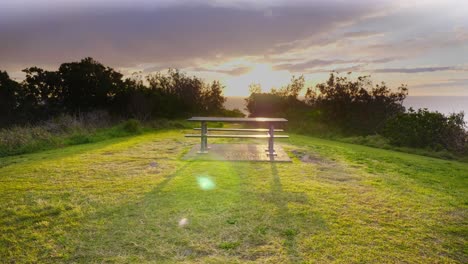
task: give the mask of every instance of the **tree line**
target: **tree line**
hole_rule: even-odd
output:
[[[331,72],[328,80],[313,87],[306,87],[304,76],[292,77],[290,84],[278,89],[272,89],[269,93],[262,92],[260,85],[254,83],[250,88],[250,95],[246,100],[246,107],[252,117],[259,116],[282,116],[288,118],[291,127],[297,131],[308,134],[321,135],[335,133],[344,136],[355,136],[380,135],[386,138],[392,145],[422,148],[429,148],[435,150],[446,150],[462,154],[468,154],[468,134],[463,112],[446,115],[425,109],[413,110],[404,108],[403,103],[408,93],[407,85],[402,85],[394,91],[384,83],[374,84],[369,76],[361,76],[354,79]],[[303,99],[299,97],[300,91],[306,91]]]
[[[13,124],[29,123],[49,118],[62,113],[68,113],[73,114],[98,110],[105,110],[113,114],[130,118],[146,119],[158,117],[175,118],[198,114],[216,115],[228,112],[223,106],[226,99],[223,95],[223,87],[219,81],[208,83],[195,76],[190,76],[177,70],[171,69],[164,73],[151,74],[145,77],[137,75],[126,78],[119,72],[91,58],[85,58],[78,62],[62,63],[57,71],[49,71],[36,67],[32,67],[22,70],[27,75],[21,83],[11,79],[6,71],[0,71],[0,126],[4,127]]]
[[[115,70],[102,64],[91,58],[85,58],[78,62],[62,63],[57,71],[49,71],[36,67],[24,68],[25,78],[21,83],[11,79],[6,71],[0,71],[0,127],[41,121],[64,113],[75,114],[103,110],[118,117],[145,120],[162,117],[167,118],[180,118],[196,115],[244,116],[239,110],[229,111],[224,108],[223,86],[219,81],[207,82],[195,76],[190,76],[178,70],[171,69],[164,73],[159,72],[145,76],[138,74],[127,77]],[[282,116],[289,119],[290,127],[299,132],[317,135],[335,133],[342,135],[383,135],[394,145],[423,148],[444,149],[459,153],[468,153],[468,135],[465,129],[464,113],[456,113],[447,115],[422,109],[416,111],[412,109],[406,110],[403,104],[409,89],[403,84],[395,90],[390,89],[385,83],[374,84],[369,76],[361,76],[353,79],[332,72],[327,81],[307,88],[304,76],[293,77],[288,85],[265,93],[258,84],[251,84],[250,95],[246,100],[246,107],[252,117]],[[298,96],[305,90],[304,99]]]

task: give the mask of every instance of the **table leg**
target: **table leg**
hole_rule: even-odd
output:
[[[274,124],[272,123],[270,123],[269,130],[269,135],[268,150],[268,154],[269,156],[273,156],[276,155],[274,148]]]
[[[207,125],[205,121],[202,121],[201,124],[201,146],[199,154],[200,153],[207,153]]]
[[[204,144],[205,152],[207,152],[209,148],[208,146],[207,139],[208,130],[207,129],[207,124],[205,121],[204,128],[204,132],[205,130],[204,136],[205,134],[204,140]]]

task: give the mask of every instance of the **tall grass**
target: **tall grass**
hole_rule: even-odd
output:
[[[120,120],[113,118],[105,112],[98,111],[89,113],[77,115],[62,115],[44,122],[32,125],[16,126],[0,129],[0,157],[23,154],[28,153],[74,145],[90,143],[118,137],[123,137],[138,134],[157,129],[176,128],[189,128],[194,125],[185,121],[161,119],[148,121],[143,124],[139,121],[134,119],[124,120]]]

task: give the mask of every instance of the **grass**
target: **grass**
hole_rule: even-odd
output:
[[[347,143],[363,145],[372,147],[385,149],[420,155],[437,158],[451,160],[457,160],[463,162],[468,162],[468,154],[463,154],[457,153],[442,149],[443,150],[436,150],[428,148],[425,149],[397,146],[390,144],[389,140],[384,137],[380,135],[369,135],[367,136],[344,137],[340,136],[336,137],[332,137],[331,139]]]
[[[65,147],[75,145],[93,143],[115,138],[141,134],[141,133],[150,131],[174,128],[192,128],[194,124],[184,120],[178,120],[156,119],[143,124],[137,120],[131,119],[119,122],[111,122],[109,118],[103,118],[89,122],[82,121],[70,116],[63,116],[63,117],[40,124],[32,126],[16,126],[8,128],[0,129],[0,157],[24,154]],[[222,123],[216,123],[217,127]]]
[[[179,158],[199,141],[184,139],[182,130],[170,130],[118,138],[32,154],[0,158],[0,258],[3,262],[136,263],[148,262],[153,263],[236,263],[241,262],[298,263],[467,263],[468,213],[468,164],[295,135],[282,144],[293,159],[293,163],[275,163],[184,161]],[[199,182],[208,182],[212,188],[200,188]]]

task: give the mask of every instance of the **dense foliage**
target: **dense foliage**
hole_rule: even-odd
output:
[[[18,93],[21,91],[20,86],[18,83],[10,79],[9,75],[6,72],[0,71],[0,124],[7,124],[13,122],[13,118],[15,114],[15,110],[17,110],[19,105],[20,105]]]
[[[419,109],[417,112],[410,108],[408,112],[398,114],[387,122],[383,131],[383,135],[387,137],[393,145],[406,146],[421,148],[431,148],[437,150],[445,149],[460,153],[468,153],[468,133],[464,130],[465,124],[463,113],[453,114],[446,116],[437,112],[431,112],[426,109]]]
[[[26,74],[25,80],[19,83],[11,79],[6,72],[0,71],[0,126],[6,126],[15,123],[24,123],[47,119],[62,113],[74,114],[99,110],[105,110],[123,117],[144,119],[158,117],[183,117],[195,114],[222,114],[226,112],[223,106],[225,99],[222,94],[223,86],[217,81],[206,83],[201,79],[195,76],[191,77],[177,70],[170,70],[166,73],[158,73],[147,76],[145,82],[141,76],[126,78],[120,73],[109,67],[105,66],[91,58],[85,58],[79,62],[63,63],[57,71],[47,71],[37,67],[31,67],[24,70]]]
[[[402,104],[408,93],[407,86],[401,85],[395,93],[384,83],[374,85],[368,76],[362,76],[354,80],[331,73],[327,82],[317,84],[314,88],[310,87],[305,89],[305,81],[303,76],[293,77],[290,84],[279,89],[274,89],[268,93],[263,92],[258,84],[251,85],[251,94],[246,100],[250,116],[280,116],[288,118],[290,128],[300,133],[336,136],[359,136],[382,135],[394,146],[425,148],[436,150],[446,150],[460,154],[468,153],[468,138],[465,126],[463,113],[446,116],[440,113],[421,110],[416,112],[411,109],[406,113]],[[306,91],[304,100],[299,99],[299,95],[302,90]]]
[[[300,114],[307,110],[307,106],[304,101],[302,101],[298,98],[299,94],[305,87],[305,81],[304,76],[297,77],[293,76],[290,84],[279,89],[272,89],[270,93],[262,93],[260,84],[254,84],[250,86],[250,95],[246,100],[246,107],[252,117],[275,117],[280,116],[289,117],[294,116],[300,119]]]
[[[397,92],[393,92],[387,87],[385,83],[378,84],[374,86],[368,76],[362,76],[357,78],[357,80],[351,80],[346,77],[342,77],[331,74],[329,80],[325,83],[318,84],[315,89],[309,88],[306,93],[306,100],[313,110],[318,113],[320,121],[327,121],[341,128],[344,133],[349,134],[373,134],[379,131],[388,119],[405,110],[402,104],[407,94],[407,88],[404,86],[399,87]]]
[[[332,73],[328,81],[324,83],[317,84],[315,88],[305,87],[305,80],[303,76],[292,78],[290,84],[279,89],[274,89],[269,93],[262,93],[259,85],[251,85],[251,95],[247,98],[247,108],[251,116],[284,116],[294,122],[297,118],[304,122],[328,124],[327,129],[331,128],[340,130],[344,134],[372,134],[378,132],[389,118],[404,111],[402,103],[407,94],[407,88],[403,86],[399,87],[397,92],[392,92],[384,83],[373,86],[368,76],[358,77],[355,81],[347,78],[338,76]],[[299,93],[306,89],[305,100],[299,100]]]

